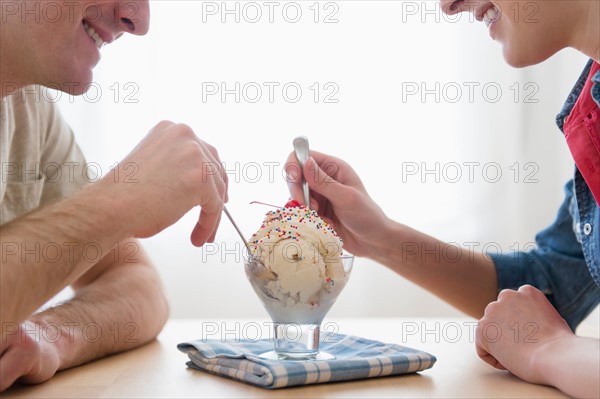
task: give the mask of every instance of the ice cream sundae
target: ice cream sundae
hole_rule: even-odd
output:
[[[267,213],[261,227],[248,241],[252,256],[247,263],[246,272],[252,285],[274,322],[283,323],[317,324],[321,322],[345,285],[349,277],[350,268],[345,266],[342,250],[342,241],[333,229],[314,211],[291,200],[283,207]]]

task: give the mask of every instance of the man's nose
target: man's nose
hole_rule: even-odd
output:
[[[120,36],[124,33],[130,33],[136,35],[145,35],[149,29],[149,21],[150,15],[149,4],[149,0],[122,0],[117,5],[115,10],[117,22],[121,31],[118,36]]]

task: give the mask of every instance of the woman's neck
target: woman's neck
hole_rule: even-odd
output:
[[[573,25],[573,29],[571,37],[570,46],[578,50],[598,62],[600,61],[600,1],[594,0],[581,2],[581,6],[579,9],[578,23]]]

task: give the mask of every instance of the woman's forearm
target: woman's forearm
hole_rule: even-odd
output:
[[[487,304],[496,299],[498,292],[498,287],[495,267],[491,259],[480,253],[446,243],[396,222],[390,221],[385,228],[385,239],[379,246],[374,247],[369,257],[385,265],[405,278],[426,289],[465,313],[476,318],[481,317]]]
[[[573,397],[590,398],[600,398],[600,340],[592,338],[573,336],[566,338],[558,339],[547,344],[538,350],[533,362],[533,366],[541,377],[544,384],[551,385]]]

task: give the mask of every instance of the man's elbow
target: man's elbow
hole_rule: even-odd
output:
[[[158,332],[155,337],[160,333],[168,320],[170,316],[170,308],[169,303],[167,299],[165,290],[161,283],[161,289],[158,302],[159,302],[157,311],[158,317],[157,315],[159,326]]]
[[[149,320],[153,320],[150,325],[146,326],[151,328],[150,334],[148,334],[148,338],[151,340],[155,339],[162,330],[169,318],[170,312],[170,307],[167,298],[165,288],[156,269],[152,269],[154,275],[153,278],[153,283],[146,286],[147,292],[145,296],[149,299],[149,303],[146,305],[150,307],[145,313],[149,315]]]

